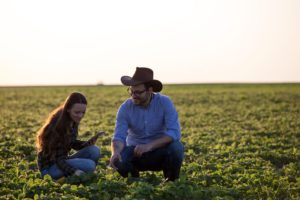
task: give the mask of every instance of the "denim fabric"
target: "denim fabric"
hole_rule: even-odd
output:
[[[126,146],[121,153],[122,161],[116,163],[117,170],[123,177],[127,177],[129,172],[132,176],[139,176],[137,171],[159,171],[163,169],[164,177],[169,180],[173,180],[178,179],[184,155],[184,147],[180,141],[174,141],[166,146],[143,154],[141,157],[134,157],[134,150],[135,146]]]
[[[100,157],[100,150],[97,146],[91,145],[93,146],[88,146],[82,149],[70,156],[69,157],[66,161],[68,164],[77,169],[79,169],[85,172],[93,172],[95,169],[97,164]],[[58,179],[64,176],[63,171],[56,165],[58,164],[54,164],[48,168],[41,171],[41,174],[43,178],[46,174],[48,174],[54,179]]]

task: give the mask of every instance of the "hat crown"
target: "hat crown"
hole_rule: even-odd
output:
[[[136,67],[136,70],[133,76],[132,77],[128,76],[122,76],[121,79],[122,84],[128,86],[134,86],[147,83],[148,85],[148,86],[152,87],[153,91],[156,92],[160,92],[162,89],[162,83],[158,80],[154,80],[153,77],[153,73],[152,69],[144,67]]]
[[[143,67],[136,67],[136,70],[132,78],[133,80],[147,82],[153,80],[153,71],[151,69]]]

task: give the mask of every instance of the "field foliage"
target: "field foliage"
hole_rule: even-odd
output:
[[[175,182],[163,182],[162,172],[143,172],[138,180],[133,178],[124,179],[114,171],[107,167],[110,155],[110,141],[114,130],[115,118],[118,107],[128,96],[125,87],[119,86],[26,87],[14,88],[0,88],[0,199],[141,199],[216,199],[300,199],[300,119],[300,84],[242,85],[206,85],[166,85],[162,93],[170,96],[175,104],[179,113],[182,131],[182,140],[185,146],[185,157],[181,173],[180,179]],[[97,141],[97,145],[101,147],[102,156],[95,174],[88,174],[82,177],[70,177],[62,183],[54,182],[47,176],[41,180],[36,164],[36,154],[34,145],[36,132],[43,123],[49,112],[62,103],[69,93],[75,91],[83,92],[88,98],[88,109],[86,115],[81,124],[79,139],[87,139],[99,130],[103,130],[107,133]]]

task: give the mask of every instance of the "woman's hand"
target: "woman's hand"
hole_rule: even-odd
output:
[[[103,136],[102,135],[106,133],[102,131],[101,131],[97,133],[96,134],[96,135],[89,139],[86,143],[88,145],[94,145],[96,142],[99,136]]]
[[[87,141],[87,144],[90,145],[94,145],[96,143],[97,139],[97,137],[93,137]]]

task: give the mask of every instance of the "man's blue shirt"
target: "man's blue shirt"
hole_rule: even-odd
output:
[[[124,142],[128,146],[134,146],[138,144],[145,144],[150,142],[164,135],[170,136],[174,140],[172,141],[180,140],[181,135],[180,130],[180,126],[177,112],[174,105],[169,97],[158,93],[153,93],[152,99],[149,105],[145,107],[140,106],[133,103],[132,99],[127,99],[120,107],[117,114],[116,125],[113,140],[120,140]]]

